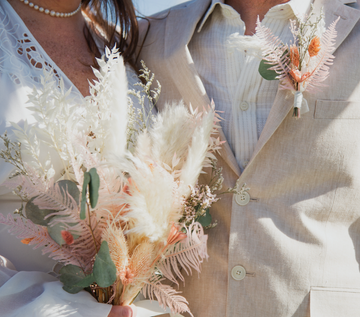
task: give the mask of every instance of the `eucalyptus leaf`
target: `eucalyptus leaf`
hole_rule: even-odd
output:
[[[103,241],[101,245],[100,249],[96,257],[93,269],[93,273],[95,278],[96,283],[101,287],[109,287],[115,282],[116,278],[116,267],[111,258],[110,255],[108,244],[106,241]]]
[[[65,230],[65,228],[63,223],[58,223],[56,224],[48,227],[48,232],[51,238],[57,243],[61,246],[62,245],[66,243],[62,237],[61,232],[63,230]]]
[[[270,70],[271,66],[272,67],[276,65],[270,64],[265,60],[261,60],[259,67],[259,72],[262,77],[267,80],[277,80],[277,76],[280,76],[274,70]]]
[[[83,279],[85,276],[84,272],[83,271],[80,267],[73,265],[69,264],[71,265],[67,265],[61,268],[59,273],[61,274],[60,281],[65,284],[75,284],[79,281]]]
[[[204,227],[205,227],[209,226],[212,222],[212,217],[210,213],[209,208],[207,208],[206,211],[206,213],[198,219],[197,218],[197,222],[198,222]]]
[[[69,226],[74,226],[78,224],[76,223],[71,223],[67,222],[66,224],[62,222],[58,222],[54,225],[51,225],[51,222],[50,222],[47,229],[50,236],[53,240],[61,246],[61,245],[65,244],[65,242],[62,236],[61,231],[65,230],[69,232],[73,237],[75,239],[79,238],[79,235],[75,234],[73,234],[69,228]],[[56,219],[60,219],[65,217],[67,216],[53,216],[52,218],[51,216],[51,221],[55,220]]]
[[[89,171],[90,177],[91,175],[91,180],[89,184],[89,189],[90,203],[92,208],[95,208],[97,204],[99,195],[100,179],[95,168],[91,168]]]
[[[84,288],[77,286],[64,285],[63,288],[65,291],[71,294],[76,294],[80,292]]]
[[[86,172],[85,171],[84,176],[82,191],[81,202],[81,206],[80,219],[83,220],[86,218],[86,208],[87,192],[88,184],[90,183],[91,179],[90,173]]]
[[[79,205],[80,197],[80,192],[77,186],[73,181],[67,180],[60,180],[62,181],[58,181],[57,183],[60,188],[62,192],[66,192],[76,201],[77,205]]]
[[[75,286],[78,287],[80,287],[85,288],[89,286],[95,282],[95,279],[93,273],[88,275],[85,278],[78,282],[77,282]]]
[[[76,293],[80,292],[83,288],[89,286],[92,282],[85,286],[81,286],[83,285],[93,278],[86,277],[82,269],[81,268],[74,265],[68,265],[61,268],[60,272],[61,276],[60,277],[60,281],[64,284],[63,289],[69,293],[75,294]]]
[[[50,221],[51,221],[52,217],[45,219],[44,218],[50,214],[56,212],[55,210],[45,209],[41,209],[36,205],[32,202],[37,198],[35,197],[34,197],[28,201],[25,206],[25,211],[26,217],[30,220],[35,224],[45,226],[47,226]]]

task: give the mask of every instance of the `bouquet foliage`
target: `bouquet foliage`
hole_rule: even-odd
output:
[[[0,156],[17,168],[6,183],[24,202],[13,217],[0,215],[0,223],[7,224],[11,233],[16,235],[26,244],[32,245],[63,265],[58,273],[66,291],[74,294],[85,288],[100,302],[116,305],[130,304],[140,291],[150,299],[156,298],[163,307],[167,306],[175,313],[189,311],[186,300],[173,288],[162,283],[166,279],[176,283],[183,279],[182,272],[200,271],[201,262],[208,258],[204,228],[213,226],[208,210],[211,204],[217,200],[214,190],[222,188],[222,180],[213,152],[219,149],[221,142],[212,136],[216,133],[218,118],[212,105],[200,111],[187,109],[183,104],[169,106],[160,114],[154,114],[147,105],[156,103],[161,88],[150,89],[154,78],[145,65],[141,75],[146,83],[139,83],[144,93],[133,90],[129,93],[137,98],[141,107],[135,107],[128,95],[126,73],[123,61],[116,49],[107,50],[104,57],[98,61],[99,69],[93,69],[98,81],[90,84],[90,96],[86,97],[83,104],[77,104],[71,101],[70,91],[66,91],[62,80],[56,80],[51,73],[44,72],[40,89],[35,88],[29,97],[37,124],[20,126],[13,122],[13,131],[16,137],[15,141],[6,134],[2,136],[5,146]],[[197,180],[204,167],[211,167],[216,170],[216,178],[210,185],[198,185]]]

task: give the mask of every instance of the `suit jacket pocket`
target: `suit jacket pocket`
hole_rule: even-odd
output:
[[[348,101],[344,101],[338,100],[340,101],[326,100],[316,100],[314,118],[317,119],[360,119],[360,102]]]
[[[360,317],[360,289],[327,288],[319,287],[312,287],[310,291],[310,317]]]

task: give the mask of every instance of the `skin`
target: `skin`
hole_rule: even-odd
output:
[[[9,2],[24,22],[32,34],[50,57],[84,96],[89,95],[89,88],[88,79],[95,79],[92,71],[89,66],[93,64],[93,56],[89,49],[83,33],[83,29],[85,24],[84,18],[80,12],[71,17],[65,18],[58,18],[36,11],[18,0],[10,0]],[[37,0],[33,3],[58,12],[71,12],[77,9],[78,5],[80,4],[80,0]]]
[[[255,32],[257,17],[259,16],[260,21],[262,21],[265,15],[269,9],[276,5],[285,3],[290,0],[250,0],[252,1],[246,0],[226,0],[225,3],[231,6],[240,14],[241,18],[244,22],[246,27],[245,35],[251,35],[255,34]]]
[[[21,18],[32,34],[50,57],[84,96],[89,95],[89,87],[88,80],[95,79],[92,70],[89,66],[93,64],[93,56],[89,49],[83,33],[83,29],[85,24],[84,18],[80,12],[71,17],[65,18],[56,18],[37,11],[24,4],[18,0],[9,0],[9,2]],[[80,3],[80,0],[37,0],[33,3],[51,10],[67,13],[76,10]],[[108,317],[135,317],[136,313],[133,306],[113,306]]]

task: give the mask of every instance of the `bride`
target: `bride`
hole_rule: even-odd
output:
[[[130,66],[134,63],[134,52],[137,46],[138,28],[134,10],[131,0],[32,0],[0,0],[0,134],[10,130],[10,121],[22,126],[25,119],[31,125],[36,125],[36,120],[29,108],[28,95],[34,87],[39,87],[44,70],[52,72],[55,79],[63,78],[66,90],[72,87],[71,96],[76,104],[90,93],[88,81],[95,79],[91,66],[96,67],[95,57],[100,57],[105,46],[112,48],[115,44],[119,47],[127,67],[129,86],[133,86],[138,79],[136,74]],[[62,284],[54,277],[47,273],[52,273],[56,262],[41,254],[41,250],[33,250],[8,233],[6,226],[0,225],[0,306],[1,316],[51,317],[68,316],[130,317],[135,315],[131,307],[119,307],[96,303],[90,294],[83,292],[76,295],[69,294],[62,290]],[[0,212],[4,214],[11,213],[20,205],[19,200],[4,186],[0,186]],[[12,172],[12,166],[0,160],[0,185],[4,182]],[[116,32],[117,25],[121,27],[121,33]]]

